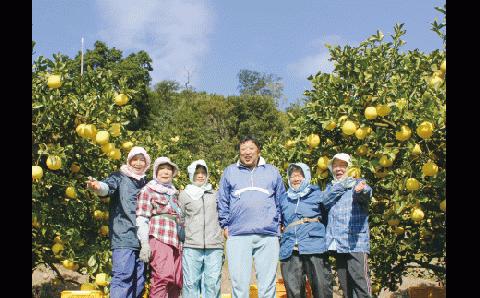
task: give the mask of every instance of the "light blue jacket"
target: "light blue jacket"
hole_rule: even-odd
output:
[[[372,194],[372,190],[370,186],[366,185],[362,192],[356,193],[353,188],[363,179],[356,179],[355,185],[347,190],[330,210],[328,216],[328,221],[326,233],[326,241],[327,249],[335,238],[336,244],[336,251],[339,253],[362,252],[369,253],[370,249],[369,236],[368,213],[368,207]],[[329,183],[324,191],[325,195],[329,195],[337,187]]]
[[[298,243],[299,254],[317,254],[324,253],[327,249],[325,241],[325,226],[328,209],[329,210],[346,190],[339,184],[326,195],[320,190],[318,186],[310,185],[311,174],[308,166],[302,163],[294,164],[301,167],[305,178],[302,184],[308,187],[309,191],[298,199],[291,199],[288,192],[282,195],[280,201],[282,213],[282,224],[285,228],[280,240],[280,260],[284,260],[290,257],[295,244]],[[318,218],[320,222],[313,222],[305,223],[289,227],[290,224],[303,218]]]
[[[247,234],[258,234],[279,236],[280,212],[280,207],[279,203],[280,197],[286,190],[281,177],[277,168],[270,164],[266,164],[264,159],[261,156],[258,165],[251,170],[238,162],[227,167],[224,171],[221,178],[217,205],[220,226],[223,228],[228,227],[228,232],[231,236]]]

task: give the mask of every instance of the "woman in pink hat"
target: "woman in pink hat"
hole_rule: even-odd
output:
[[[144,186],[138,197],[136,213],[138,230],[137,235],[141,244],[140,259],[150,264],[152,269],[151,274],[150,297],[166,297],[175,298],[180,296],[183,281],[182,272],[182,244],[177,229],[177,225],[182,224],[182,213],[178,206],[178,191],[172,183],[173,178],[178,174],[178,166],[172,162],[168,157],[160,157],[155,160],[153,170],[153,179]]]

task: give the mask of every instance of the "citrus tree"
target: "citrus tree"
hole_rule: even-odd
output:
[[[314,88],[305,92],[307,99],[299,113],[291,114],[290,139],[272,138],[262,151],[268,160],[276,164],[284,173],[289,162],[304,162],[312,167],[312,182],[323,186],[332,178],[327,168],[328,161],[336,153],[345,152],[353,157],[353,165],[347,173],[354,177],[364,177],[373,189],[369,220],[371,237],[371,247],[370,262],[374,294],[386,287],[395,290],[403,275],[415,267],[423,268],[423,274],[430,274],[445,282],[445,222],[446,200],[445,186],[446,172],[446,95],[445,91],[446,59],[445,50],[436,50],[430,53],[423,53],[418,50],[402,51],[404,30],[403,23],[395,26],[391,41],[385,41],[383,33],[379,31],[357,46],[328,47],[335,67],[331,74],[319,72],[309,78]]]
[[[129,134],[124,127],[137,117],[136,111],[128,101],[137,91],[127,88],[125,79],[113,80],[111,70],[88,67],[81,77],[79,69],[67,67],[68,57],[59,54],[53,56],[53,60],[38,57],[32,64],[32,271],[40,264],[45,264],[59,273],[55,264],[61,263],[65,268],[94,276],[96,273],[109,272],[111,268],[111,255],[108,238],[108,200],[102,202],[91,192],[84,189],[88,175],[102,179],[117,169],[125,159],[127,151],[135,144],[129,140]]]

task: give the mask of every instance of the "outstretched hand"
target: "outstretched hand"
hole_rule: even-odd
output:
[[[97,190],[101,189],[100,188],[100,184],[96,179],[89,176],[87,182],[86,180],[86,185],[88,189]]]
[[[367,183],[363,180],[361,181],[356,185],[354,189],[355,189],[355,192],[359,192],[363,190],[365,188],[366,184]]]

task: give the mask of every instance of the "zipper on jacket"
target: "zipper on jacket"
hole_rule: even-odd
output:
[[[206,226],[205,217],[205,207],[204,196],[202,196],[203,212],[203,216],[204,222],[203,226],[204,234],[203,232],[204,244],[204,250],[206,247],[206,234],[205,236],[206,231],[205,224]]]

